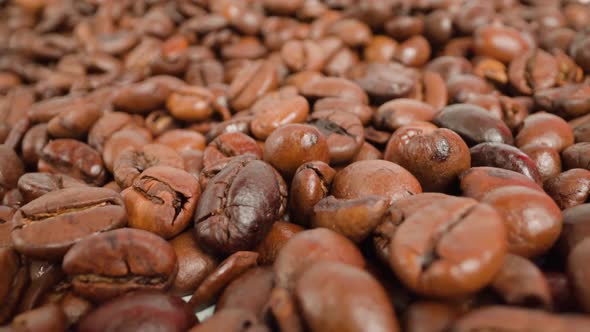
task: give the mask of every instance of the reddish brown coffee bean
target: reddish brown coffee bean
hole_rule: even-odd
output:
[[[352,162],[355,162],[365,160],[374,160],[383,159],[383,153],[374,146],[367,142],[364,142],[364,143],[360,150],[355,156],[352,160]]]
[[[61,189],[73,187],[84,187],[88,185],[81,181],[63,174],[39,173],[26,173],[18,179],[18,189],[22,196],[25,203],[27,203],[35,199],[40,197],[49,192]]]
[[[446,83],[449,100],[462,103],[466,103],[470,96],[474,94],[490,94],[494,91],[492,85],[484,79],[472,74],[459,74],[461,75],[456,75],[448,79]]]
[[[113,171],[115,179],[118,185],[123,189],[130,187],[138,176],[145,170],[151,167],[160,166],[165,166],[177,168],[182,170],[184,167],[184,163],[180,155],[170,148],[164,145],[156,144],[148,144],[136,150],[128,149],[121,153],[115,161]]]
[[[276,320],[277,324],[282,331],[299,332],[304,330],[302,319],[300,316],[294,297],[288,290],[276,286],[271,292],[268,304],[272,317]]]
[[[289,40],[281,47],[281,56],[286,65],[294,72],[307,71],[305,70],[316,71],[321,71],[327,59],[327,55],[321,45],[315,41],[311,40],[305,40],[301,41],[297,40]]]
[[[412,304],[405,313],[405,325],[406,331],[411,332],[442,331],[448,328],[453,321],[459,316],[458,310],[450,305],[444,303],[431,301],[421,301]]]
[[[416,72],[397,63],[362,63],[353,67],[348,73],[348,77],[360,86],[373,100],[380,101],[385,101],[404,96],[409,94],[416,85],[418,76]]]
[[[211,178],[199,201],[194,217],[196,239],[206,249],[215,253],[227,255],[240,250],[254,249],[263,239],[270,230],[272,223],[281,218],[286,208],[287,187],[280,175],[268,164],[262,161],[252,159],[251,155],[232,158],[221,171]]]
[[[413,36],[423,34],[424,30],[424,20],[419,16],[414,17],[402,15],[400,16],[394,17],[385,23],[384,27],[387,34],[396,40],[405,40]]]
[[[201,121],[210,118],[213,113],[213,109],[212,105],[214,96],[212,92],[204,88],[193,86],[181,86],[168,95],[166,101],[166,106],[174,118],[185,121]]]
[[[255,315],[248,311],[236,309],[229,309],[217,312],[211,317],[202,323],[195,326],[188,331],[191,332],[204,332],[227,331],[261,332],[267,332],[268,330],[265,326],[260,324]]]
[[[245,134],[237,132],[225,133],[218,136],[208,145],[204,152],[203,159],[203,167],[209,167],[222,160],[246,154],[251,154],[262,160],[263,153],[261,149],[257,144],[255,140]]]
[[[523,125],[515,139],[516,144],[519,148],[529,144],[534,145],[545,145],[561,151],[574,143],[574,137],[572,129],[564,120],[557,116],[547,113],[541,112],[530,115],[524,120]]]
[[[515,57],[510,63],[508,74],[510,82],[520,93],[528,95],[533,94],[535,91],[550,88],[556,85],[558,76],[558,65],[556,59],[550,54],[542,50],[537,49]]]
[[[102,302],[135,290],[167,290],[172,283],[178,269],[177,259],[173,248],[164,240],[158,236],[146,231],[134,229],[123,228],[88,237],[79,242],[68,251],[63,261],[63,268],[70,278],[75,292],[90,300]]]
[[[183,81],[171,76],[153,76],[141,82],[128,85],[118,90],[113,100],[113,106],[117,109],[132,113],[144,113],[164,106],[167,98],[178,88],[184,85]]]
[[[386,151],[386,159],[398,164],[411,172],[419,181],[424,191],[449,191],[455,183],[460,173],[468,169],[471,164],[471,158],[469,154],[469,149],[461,137],[452,131],[447,129],[437,129],[430,133],[424,133],[409,137],[403,141],[402,145],[392,144],[388,144]]]
[[[551,196],[561,209],[569,208],[586,202],[590,194],[590,171],[585,169],[575,168],[560,174],[553,178],[547,180],[544,185],[544,188],[548,195]]]
[[[473,66],[471,62],[464,58],[457,56],[448,56],[444,56],[436,57],[425,66],[425,69],[439,74],[446,81],[452,77],[456,75],[469,74],[473,72]]]
[[[506,84],[508,81],[508,74],[506,66],[501,62],[495,59],[486,57],[480,57],[482,58],[477,58],[474,67],[474,74],[480,77],[488,80],[493,82],[497,84]],[[518,72],[518,74],[524,75],[524,72]],[[518,69],[524,71],[524,68],[520,68]],[[513,60],[511,64],[515,62],[517,60]]]
[[[501,26],[487,25],[476,30],[474,36],[474,48],[476,54],[491,57],[503,62],[508,63],[517,56],[526,52],[529,48],[529,46],[523,35],[518,31],[510,27],[505,26]]]
[[[201,310],[214,303],[225,287],[243,274],[248,270],[257,265],[258,254],[250,251],[237,251],[224,260],[212,273],[207,276],[194,292],[189,302],[190,307],[195,311]]]
[[[106,142],[103,149],[102,156],[106,168],[112,172],[115,162],[121,153],[129,149],[133,150],[138,149],[152,141],[152,134],[147,129],[141,128],[132,128],[119,131],[113,134]]]
[[[308,268],[314,264],[321,265],[330,261],[339,262],[360,268],[364,268],[365,264],[365,260],[356,246],[349,240],[343,236],[333,231],[323,228],[318,228],[298,233],[289,240],[279,252],[273,267],[275,274],[277,286],[285,288],[292,291],[296,285],[297,280],[303,276]]]
[[[100,152],[102,152],[105,145],[109,138],[116,134],[119,131],[136,126],[141,126],[141,118],[137,117],[121,112],[107,112],[95,122],[88,134],[88,144]]]
[[[326,163],[319,161],[315,161],[301,165],[296,171],[290,186],[289,201],[291,216],[294,222],[303,225],[309,225],[313,211],[313,207],[322,199],[328,195],[330,186],[336,172]]]
[[[346,79],[330,77],[324,77],[307,81],[299,90],[302,95],[313,100],[322,98],[331,97],[347,98],[354,99],[362,103],[367,104],[368,102],[368,96],[358,85]]]
[[[258,261],[258,265],[271,265],[273,264],[278,254],[288,240],[298,233],[305,229],[300,226],[295,224],[282,221],[276,221],[273,225],[270,231],[257,247],[255,251],[259,254]]]
[[[313,111],[318,113],[327,112],[335,112],[342,111],[354,114],[359,118],[363,125],[369,124],[373,116],[374,111],[371,107],[353,99],[330,97],[326,98],[323,98],[315,102],[313,106]]]
[[[379,62],[384,63],[388,62],[392,60],[397,50],[398,44],[395,40],[386,36],[381,35],[373,36],[367,44],[364,49],[364,60],[368,62]]]
[[[59,139],[51,141],[43,148],[38,165],[38,170],[56,173],[63,173],[92,184],[99,185],[104,184],[106,177],[106,171],[99,153],[89,146],[81,142],[70,139]]]
[[[590,219],[589,218],[588,211],[590,211],[590,204],[582,204],[577,206],[566,209],[562,211],[563,221],[563,228],[558,242],[556,247],[559,252],[564,258],[568,256],[571,251],[581,242],[590,236],[588,227]]]
[[[579,33],[572,42],[569,49],[569,53],[576,63],[586,71],[590,70],[590,56],[587,49],[590,43],[590,39],[587,33],[583,34]]]
[[[194,238],[192,231],[186,231],[175,237],[169,241],[170,245],[174,248],[177,258],[179,268],[170,290],[174,294],[180,296],[184,296],[192,294],[195,290],[215,268],[217,265],[217,259],[203,251]]]
[[[232,107],[236,110],[242,110],[247,108],[253,104],[257,99],[267,92],[275,89],[278,83],[278,77],[275,63],[272,61],[258,61],[241,69],[233,80],[228,90],[228,95]]]
[[[481,201],[492,206],[503,216],[508,235],[508,249],[511,253],[527,257],[534,257],[542,254],[552,247],[558,238],[562,228],[562,218],[560,209],[548,195],[538,191],[518,186],[509,186],[496,189],[485,195]]]
[[[28,281],[28,269],[26,264],[16,251],[11,248],[3,247],[5,248],[0,247],[0,266],[3,272],[0,278],[0,293],[2,300],[0,310],[0,323],[7,323],[12,316],[20,300],[20,297],[26,286]]]
[[[506,241],[507,233],[502,217],[491,207],[469,200],[444,199],[411,215],[396,230],[390,246],[390,264],[397,275],[406,286],[421,294],[442,297],[451,297],[474,292],[487,285],[501,268],[507,249]]]
[[[403,98],[398,98],[385,103],[380,106],[374,116],[373,122],[376,127],[392,131],[416,121],[423,121],[427,122],[432,120],[436,114],[436,109],[427,103],[416,100]]]
[[[12,230],[12,218],[17,209],[11,207],[2,205],[0,208],[0,248],[11,247],[12,245],[10,234]]]
[[[371,31],[369,27],[364,23],[355,19],[340,19],[330,25],[328,29],[328,33],[337,37],[350,47],[356,47],[361,46],[367,44],[371,37]]]
[[[22,162],[19,158],[17,154],[12,149],[5,145],[0,145],[0,197],[3,197],[8,191],[17,187],[17,182],[19,178],[24,172],[24,166]]]
[[[22,313],[15,317],[14,318],[11,324],[12,329],[18,331],[66,331],[66,318],[61,308],[56,304],[50,304],[33,310]]]
[[[463,104],[455,104],[444,108],[438,113],[433,122],[441,127],[447,128],[452,130],[459,134],[469,146],[484,142],[493,142],[509,144],[513,144],[513,138],[510,129],[500,120],[496,118],[483,109],[475,105]]]
[[[522,186],[542,192],[542,188],[530,178],[520,173],[502,168],[490,167],[473,167],[465,171],[459,175],[459,179],[461,182],[461,190],[464,196],[470,197],[480,201],[484,195],[493,190],[498,188],[510,186]]]
[[[216,304],[216,310],[237,309],[249,311],[253,313],[258,318],[262,319],[267,307],[274,284],[274,275],[271,267],[254,267],[241,275],[229,283],[220,296]]]
[[[584,115],[590,112],[590,100],[587,95],[590,91],[590,85],[586,84],[569,84],[561,87],[540,90],[534,94],[534,100],[536,105],[542,109],[561,116],[565,118],[570,118]]]
[[[584,142],[580,143],[577,143],[563,150],[562,154],[562,158],[563,164],[565,169],[582,168],[590,170],[590,143]]]
[[[64,110],[49,121],[47,128],[49,134],[56,138],[84,138],[93,125],[101,116],[101,110],[100,105],[88,100],[86,100],[72,105],[64,105]]]
[[[165,145],[171,148],[177,152],[181,154],[186,151],[192,151],[196,150],[203,151],[205,148],[205,144],[206,140],[204,136],[197,132],[191,130],[183,129],[174,129],[165,132],[155,140],[156,143]]]
[[[587,312],[590,310],[589,295],[589,291],[586,282],[589,271],[586,263],[590,252],[590,240],[582,240],[571,251],[567,259],[567,269],[568,275],[571,281],[575,296],[584,311]]]
[[[398,46],[395,56],[396,60],[405,65],[413,67],[419,67],[425,64],[429,59],[431,55],[431,49],[430,45],[426,39],[422,35],[418,35],[410,38]]]
[[[524,306],[532,308],[540,308],[550,310],[552,307],[552,299],[548,283],[541,271],[530,261],[525,258],[516,255],[508,254],[502,267],[491,284],[491,288],[499,294],[507,304]]]
[[[129,227],[146,230],[168,239],[182,232],[189,224],[195,210],[201,194],[201,189],[197,178],[182,170],[166,166],[154,166],[143,171],[135,180],[132,186],[126,189],[121,193],[127,209]]]
[[[406,170],[397,164],[381,160],[367,160],[353,163],[337,173],[333,180],[331,194],[340,199],[351,199],[364,197],[370,195],[380,195],[385,197],[390,203],[402,198],[422,192],[422,188],[416,178]]]
[[[259,139],[266,139],[278,128],[284,125],[295,123],[303,123],[309,114],[309,105],[306,99],[300,96],[294,96],[292,97],[278,100],[270,103],[261,109],[257,111],[254,118],[250,124],[250,128],[254,136]]]
[[[191,313],[182,299],[162,293],[145,291],[131,293],[113,300],[101,306],[84,317],[79,324],[79,329],[85,331],[115,331],[139,329],[144,330],[158,329],[168,331],[185,331],[195,323],[197,319]]]
[[[325,138],[327,142],[329,151],[330,162],[334,164],[350,161],[360,150],[364,141],[364,130],[361,122],[358,117],[347,112],[335,111],[319,111],[313,112],[308,122],[312,126],[316,127]]]
[[[382,331],[399,331],[397,320],[392,306],[382,286],[368,273],[357,267],[338,262],[326,262],[313,265],[304,272],[296,284],[295,295],[301,307],[302,315],[305,319],[311,331],[359,331],[363,330]],[[363,319],[356,315],[360,311],[365,312]],[[348,290],[342,293],[343,287]]]
[[[13,221],[12,242],[17,250],[29,256],[44,259],[59,260],[68,250],[71,246],[88,236],[124,226],[127,218],[121,197],[116,193],[110,190],[102,188],[80,187],[74,187],[50,192],[34,200],[20,208],[15,215]],[[55,229],[61,229],[57,233]]]
[[[561,162],[561,158],[558,151],[550,147],[542,145],[526,145],[520,149],[531,158],[534,162],[543,182],[555,177],[561,172],[562,168]]]
[[[279,171],[284,177],[288,179],[292,178],[299,166],[311,161],[321,161],[326,163],[330,163],[330,157],[328,143],[322,133],[314,126],[299,124],[290,124],[278,128],[269,136],[265,142],[264,149],[264,159]]]
[[[471,157],[471,164],[475,167],[479,166],[496,167],[516,171],[530,178],[539,184],[542,184],[542,180],[539,172],[536,167],[536,163],[532,159],[519,149],[509,145],[500,143],[480,143],[470,149]]]

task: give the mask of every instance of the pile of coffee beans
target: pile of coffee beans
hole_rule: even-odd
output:
[[[41,331],[342,332],[577,332],[590,332],[590,0],[0,0],[0,332]]]

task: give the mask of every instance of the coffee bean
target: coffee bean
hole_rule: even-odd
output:
[[[53,173],[62,173],[84,181],[91,184],[98,185],[104,184],[106,177],[106,171],[100,154],[95,150],[89,146],[81,142],[71,139],[58,139],[49,142],[43,149],[38,164],[38,170]]]
[[[20,297],[25,288],[28,281],[28,269],[26,264],[20,256],[11,248],[0,248],[0,266],[3,272],[0,278],[0,293],[2,300],[2,305],[0,309],[0,323],[7,323],[10,319],[20,299]]]
[[[203,251],[194,238],[193,231],[186,231],[168,241],[174,249],[177,257],[179,268],[171,288],[171,292],[176,295],[181,296],[190,295],[216,267],[217,263],[217,259]]]
[[[548,195],[551,196],[561,209],[569,208],[586,202],[590,194],[590,171],[585,169],[575,168],[564,172],[546,181],[544,185],[544,188]]]
[[[143,171],[151,167],[162,166],[174,167],[181,170],[184,169],[184,163],[180,155],[170,148],[166,146],[158,144],[148,144],[136,150],[132,149],[128,149],[120,154],[115,161],[113,169],[114,176],[117,183],[122,189],[130,187]]]
[[[516,171],[530,178],[539,184],[542,184],[541,177],[534,161],[522,151],[514,147],[507,144],[497,143],[480,143],[470,149],[472,165],[477,167],[478,166],[496,167]]]

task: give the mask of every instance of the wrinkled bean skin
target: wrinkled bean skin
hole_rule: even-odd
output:
[[[320,161],[313,161],[308,163],[301,165],[296,171],[292,181],[289,196],[289,205],[291,208],[291,216],[296,223],[303,225],[309,225],[313,211],[313,207],[322,199],[328,195],[330,186],[336,171],[327,164]]]
[[[113,171],[116,182],[122,188],[127,188],[133,185],[134,180],[145,170],[151,167],[160,166],[167,166],[182,169],[184,168],[184,163],[180,155],[166,146],[158,144],[148,144],[137,150],[130,149],[121,153],[115,161]]]
[[[162,166],[155,166],[147,169],[138,176],[131,187],[125,189],[121,193],[127,209],[128,225],[133,228],[143,229],[154,233],[166,239],[173,237],[183,231],[190,223],[200,197],[201,191],[198,179],[186,172],[172,167]]]
[[[173,248],[163,239],[147,231],[124,228],[85,238],[73,246],[63,259],[63,269],[71,279],[75,292],[94,301],[103,302],[135,290],[165,290],[169,288],[178,270],[177,258]]]
[[[479,167],[477,166],[496,167],[506,169],[518,172],[530,178],[538,184],[542,184],[541,176],[534,161],[528,156],[520,150],[510,145],[499,143],[482,143],[475,146],[470,149],[472,166]]]
[[[235,158],[224,169],[212,178],[200,197],[194,217],[197,242],[202,243],[216,253],[227,255],[239,250],[253,249],[264,237],[270,230],[272,223],[279,219],[285,211],[287,194],[285,182],[268,164],[257,160],[246,160]]]
[[[515,186],[509,186],[496,189],[487,193],[481,201],[494,207],[503,216],[508,234],[508,249],[512,253],[526,257],[535,257],[547,251],[557,240],[562,228],[562,217],[560,209],[551,198],[546,194],[532,189]]]
[[[337,262],[326,262],[312,265],[296,283],[295,296],[301,305],[302,315],[306,320],[311,331],[400,331],[395,314],[382,286],[366,272],[357,267]],[[360,310],[366,314],[361,317],[354,313]],[[340,319],[331,319],[333,314]],[[343,288],[348,290],[342,293]]]
[[[233,132],[229,133],[224,133],[216,137],[207,147],[204,152],[203,159],[203,167],[209,167],[223,160],[240,155],[249,154],[255,155],[258,159],[262,159],[263,152],[254,139],[240,132]]]
[[[72,139],[58,139],[49,142],[43,149],[38,164],[39,170],[54,173],[62,173],[84,181],[94,185],[103,185],[106,179],[106,171],[101,157],[99,153],[88,145]]]
[[[390,263],[397,275],[406,286],[422,294],[440,297],[447,297],[474,292],[487,285],[501,268],[507,249],[506,241],[507,233],[502,217],[494,209],[487,205],[468,200],[444,199],[411,215],[397,228],[390,245]],[[474,261],[473,269],[462,267],[462,261]],[[449,269],[454,269],[454,273],[444,273]],[[468,244],[468,249],[460,247]],[[475,238],[482,240],[468,241]],[[488,240],[489,244],[482,243]]]
[[[80,331],[133,331],[140,330],[179,331],[185,331],[195,323],[196,319],[188,309],[186,304],[179,298],[161,293],[155,292],[142,291],[130,293],[108,302],[91,312],[83,318],[79,324]]]
[[[20,208],[15,214],[13,221],[13,229],[11,235],[12,243],[18,251],[30,256],[42,259],[57,260],[61,259],[74,244],[91,235],[125,226],[127,219],[125,208],[121,197],[116,193],[108,189],[101,188],[71,187],[50,192],[34,200]],[[56,227],[61,232],[55,232]]]

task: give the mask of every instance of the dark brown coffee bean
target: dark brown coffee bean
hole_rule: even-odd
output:
[[[47,128],[47,124],[37,124],[29,129],[22,139],[21,149],[22,153],[23,160],[29,165],[37,165],[37,163],[44,147],[48,143],[49,139]]]
[[[17,209],[11,207],[2,205],[0,207],[0,248],[11,247],[12,245],[10,234],[12,230],[12,218]]]
[[[274,262],[278,254],[287,241],[296,234],[304,230],[304,228],[295,224],[282,221],[276,221],[273,225],[270,231],[257,247],[255,251],[259,254],[258,259],[258,265],[272,265]]]
[[[469,155],[469,149],[461,137],[452,131],[447,129],[437,129],[430,133],[424,133],[409,137],[403,141],[402,145],[393,144],[387,146],[385,158],[388,160],[398,164],[411,172],[419,181],[424,191],[450,191],[457,180],[460,173],[468,169],[471,164],[471,158]]]
[[[521,186],[540,191],[542,191],[542,188],[530,178],[521,173],[501,168],[482,166],[484,167],[473,167],[465,171],[459,175],[459,179],[461,182],[461,190],[464,196],[470,197],[479,200],[486,194],[491,191],[498,188],[510,186]]]
[[[416,100],[403,98],[398,98],[385,103],[380,106],[374,116],[373,122],[376,127],[391,131],[392,131],[416,121],[430,121],[433,119],[437,112],[435,108],[427,103]]]
[[[405,327],[407,332],[443,331],[448,328],[453,321],[459,316],[459,310],[451,305],[446,304],[442,302],[428,301],[420,301],[412,304],[407,310],[405,314]]]
[[[510,170],[518,172],[530,178],[539,184],[542,184],[542,180],[535,163],[532,159],[519,149],[509,145],[500,143],[480,143],[470,149],[471,157],[471,164],[475,167],[479,166],[496,167]]]
[[[217,266],[217,259],[206,253],[203,250],[198,244],[195,239],[192,231],[186,231],[168,241],[174,249],[177,257],[179,268],[170,291],[174,294],[180,296],[190,295]]]
[[[516,255],[508,254],[502,267],[491,284],[491,288],[500,295],[507,304],[524,306],[532,308],[537,308],[550,310],[552,307],[552,301],[549,286],[542,272],[530,261],[525,258]]]
[[[49,142],[43,149],[38,164],[38,171],[56,173],[62,173],[84,181],[94,185],[101,185],[105,183],[106,177],[106,171],[100,154],[95,150],[82,142],[71,139],[58,139]]]
[[[333,178],[336,172],[330,166],[323,162],[319,161],[302,164],[296,171],[291,184],[289,196],[289,204],[292,219],[297,223],[303,225],[309,225],[313,211],[313,207],[322,199],[328,195],[329,189]]]
[[[523,125],[515,139],[516,145],[521,148],[527,145],[545,145],[555,149],[560,152],[574,143],[574,138],[572,128],[561,118],[555,115],[543,112],[539,112],[529,116],[524,120]]]
[[[113,100],[113,106],[117,109],[132,113],[145,113],[158,108],[162,107],[172,92],[183,85],[183,81],[171,76],[154,76],[143,81],[125,86],[118,90]]]
[[[306,270],[311,266],[315,264],[322,265],[330,261],[339,262],[360,268],[365,268],[365,261],[358,248],[349,240],[343,236],[333,231],[323,228],[318,228],[298,233],[289,240],[283,247],[279,253],[273,265],[277,286],[290,290],[294,290],[297,280],[304,275]],[[304,255],[300,254],[303,252],[307,253]]]
[[[72,280],[72,284],[76,293],[93,301],[105,301],[135,290],[165,290],[169,288],[173,281],[178,269],[177,259],[173,248],[163,239],[149,232],[141,230],[124,228],[88,237],[74,245],[64,258],[63,263],[63,269]]]
[[[569,53],[578,65],[586,71],[590,70],[590,54],[587,49],[590,44],[590,38],[587,33],[579,33],[576,37],[572,42],[569,49]]]
[[[29,256],[45,259],[60,259],[71,246],[90,235],[106,231],[124,226],[127,218],[121,197],[113,191],[102,188],[80,187],[74,187],[50,192],[34,200],[20,208],[15,215],[13,221],[12,242],[17,250]],[[54,231],[60,229],[59,233]]]
[[[25,203],[29,202],[40,197],[49,192],[61,189],[73,187],[84,187],[88,186],[84,182],[63,174],[39,173],[26,173],[18,179],[18,188],[23,198]]]
[[[263,318],[264,312],[269,301],[271,292],[274,286],[274,275],[271,267],[256,267],[247,271],[227,285],[220,297],[216,305],[216,310],[235,309],[239,309],[252,312],[256,317]]]
[[[397,63],[361,63],[351,69],[348,73],[348,77],[360,86],[373,100],[381,102],[402,97],[409,94],[415,86],[418,76],[416,72]]]
[[[364,130],[361,122],[358,117],[347,112],[331,111],[324,111],[312,113],[311,117],[308,123],[317,128],[327,141],[330,157],[329,161],[334,164],[343,163],[352,159],[358,152],[364,142]]]
[[[590,171],[586,170],[587,169],[574,168],[560,174],[553,178],[547,180],[544,185],[544,188],[548,195],[551,196],[561,209],[569,208],[586,202],[590,194]]]
[[[423,34],[424,30],[424,19],[420,16],[409,16],[402,15],[393,18],[386,22],[384,26],[386,33],[396,40],[405,40],[413,36]]]
[[[190,299],[189,304],[194,311],[202,310],[215,302],[223,290],[229,284],[250,269],[257,265],[258,254],[250,251],[237,251],[220,263],[214,271],[209,274],[197,288]]]
[[[330,158],[328,142],[322,133],[315,126],[300,124],[288,124],[278,128],[266,139],[264,147],[264,160],[269,163],[274,167],[287,179],[292,178],[299,166],[312,161],[330,162]]]
[[[257,159],[262,159],[263,154],[261,149],[253,138],[239,132],[232,132],[228,133],[224,133],[216,137],[207,147],[204,152],[203,159],[203,166],[206,168],[223,160],[242,155],[249,154],[256,156]]]
[[[397,275],[406,286],[421,294],[442,297],[448,297],[475,292],[488,284],[500,269],[503,263],[507,248],[506,242],[507,232],[501,216],[490,206],[470,200],[444,199],[411,215],[396,230],[390,246],[390,264]],[[472,266],[466,266],[464,262],[473,262]]]
[[[114,331],[149,330],[157,329],[155,330],[175,332],[185,331],[197,321],[188,309],[186,304],[179,298],[164,293],[143,291],[130,293],[104,304],[84,317],[79,324],[79,330],[91,332],[96,331]]]
[[[127,208],[128,222],[130,227],[147,230],[168,239],[182,232],[188,225],[194,212],[201,193],[200,186],[197,179],[188,173],[181,170],[165,166],[156,166],[149,168],[138,176],[131,187],[124,190],[121,194]]]
[[[0,266],[3,272],[0,277],[0,298],[2,298],[0,309],[0,323],[6,323],[11,319],[15,309],[18,304],[20,297],[28,282],[28,269],[26,264],[18,253],[11,248],[0,248]]]
[[[585,239],[578,243],[571,251],[567,259],[567,269],[568,275],[571,281],[575,296],[584,311],[587,312],[590,310],[590,305],[589,301],[590,295],[588,287],[586,282],[589,271],[586,263],[590,252],[590,240]]]
[[[128,149],[122,152],[115,161],[113,171],[114,178],[119,186],[123,189],[127,188],[133,185],[135,179],[145,170],[151,167],[164,166],[176,168],[181,170],[184,169],[184,162],[179,154],[167,146],[159,144],[148,144],[136,149]]]
[[[3,197],[8,191],[17,187],[17,182],[19,178],[24,172],[24,166],[22,162],[19,158],[17,154],[12,149],[5,145],[0,145],[0,197]]]
[[[270,165],[262,161],[235,157],[218,174],[211,178],[198,203],[194,218],[196,239],[206,249],[217,253],[226,255],[240,250],[253,249],[266,235],[274,222],[284,214],[286,207],[287,188],[283,180]]]
[[[453,33],[453,22],[451,14],[447,11],[443,10],[436,10],[425,16],[424,21],[424,34],[432,44],[442,44],[448,41],[452,37]]]
[[[452,130],[458,133],[465,141],[469,146],[484,142],[493,142],[509,144],[513,144],[513,138],[510,129],[500,120],[489,114],[486,110],[474,105],[464,104],[455,104],[457,105],[448,106],[442,109],[437,115],[434,120],[435,124]]]
[[[563,228],[558,242],[556,248],[565,259],[577,245],[590,236],[590,229],[588,228],[590,220],[588,213],[590,210],[590,204],[582,204],[577,206],[566,209],[562,211],[563,221]]]
[[[590,170],[590,143],[584,142],[580,143],[577,143],[565,149],[562,153],[562,158],[563,164],[565,169],[582,168]]]
[[[399,331],[397,320],[392,306],[382,286],[368,273],[357,267],[338,262],[324,262],[313,265],[302,274],[296,284],[295,295],[301,307],[301,312],[311,331],[360,331],[364,330],[379,331]],[[356,314],[359,310],[369,315],[361,318]],[[348,291],[342,292],[343,287]]]
[[[486,194],[481,201],[492,206],[503,216],[508,235],[508,252],[526,257],[535,257],[544,253],[557,241],[562,228],[562,217],[560,209],[548,195],[539,191],[519,186],[509,186],[496,189]]]

